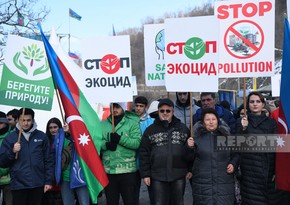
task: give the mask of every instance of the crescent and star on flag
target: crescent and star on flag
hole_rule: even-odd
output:
[[[89,145],[89,141],[92,141],[89,138],[89,134],[86,134],[85,131],[82,135],[81,133],[78,139],[79,140],[79,144],[82,144],[82,146]],[[67,118],[67,122],[68,124],[75,120],[78,120],[83,122],[83,119],[79,116],[75,115],[71,115],[73,116],[70,116]]]

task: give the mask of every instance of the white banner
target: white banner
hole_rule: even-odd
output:
[[[167,91],[172,92],[207,92],[218,92],[218,78],[217,74],[218,70],[218,57],[217,44],[219,31],[216,17],[212,16],[202,16],[204,17],[180,18],[165,19],[165,27],[166,35],[165,42],[166,46],[165,61],[166,67],[165,82]]]
[[[223,78],[232,77],[253,77],[272,76],[275,70],[274,51],[274,47],[275,37],[274,33],[275,29],[274,25],[275,15],[275,0],[258,0],[254,1],[246,0],[241,0],[239,1],[215,1],[215,14],[220,23],[220,28],[219,51],[220,55],[219,70],[219,77]]]
[[[132,92],[132,74],[129,36],[114,36],[110,37],[98,37],[83,39],[81,45],[83,64],[83,70],[85,78],[83,84],[82,90],[86,93],[91,93],[85,97],[87,97],[92,101],[104,103],[109,102],[129,102],[133,101]]]
[[[145,70],[145,82],[147,86],[164,86],[165,84],[164,75],[165,77],[165,64],[164,60],[165,50],[165,37],[164,24],[150,24],[148,25],[144,25],[144,48]]]

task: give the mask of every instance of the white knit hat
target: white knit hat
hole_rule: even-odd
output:
[[[125,102],[115,102],[112,104],[118,104],[121,108],[122,106],[123,111],[125,112],[127,109],[127,103]]]
[[[159,101],[152,101],[149,107],[147,112],[149,113],[147,114],[150,114],[154,112],[158,111],[158,107]]]

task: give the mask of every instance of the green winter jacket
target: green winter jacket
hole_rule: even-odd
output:
[[[0,168],[0,185],[3,185],[10,184],[10,181],[9,168]],[[12,132],[10,128],[10,126],[8,130],[5,134],[0,135],[0,145],[1,145],[3,140],[6,136]]]
[[[103,134],[102,141],[102,160],[105,170],[107,174],[116,174],[129,173],[136,172],[136,150],[139,148],[141,140],[141,132],[139,124],[140,119],[138,115],[130,111],[126,111],[124,116],[120,122],[115,127],[115,132],[121,136],[121,138],[117,146],[116,151],[107,150],[106,146],[106,142],[110,142],[110,134],[112,131],[112,119],[110,115],[106,120],[102,121],[102,130]]]

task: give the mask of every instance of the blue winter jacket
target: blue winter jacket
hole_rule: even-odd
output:
[[[15,153],[13,153],[13,148],[18,138],[19,130],[17,130],[8,135],[3,141],[0,150],[0,167],[10,167],[11,185],[11,190],[31,189],[32,188],[42,187],[45,185],[52,185],[54,173],[54,163],[53,156],[51,152],[48,137],[41,131],[36,129],[32,131],[28,141],[25,138],[22,133],[20,141],[21,149],[18,155],[18,159],[15,159]]]

